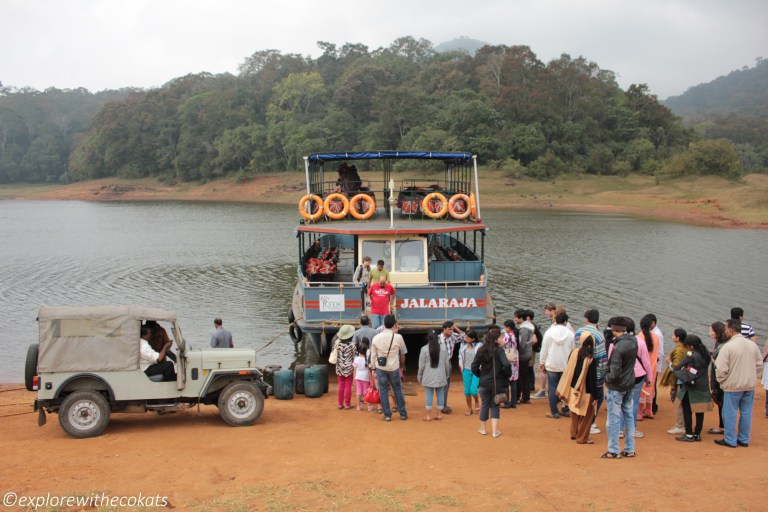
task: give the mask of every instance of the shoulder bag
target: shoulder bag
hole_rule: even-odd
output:
[[[377,366],[382,367],[387,365],[388,358],[393,342],[394,337],[394,333],[393,332],[392,336],[388,350],[386,356],[378,356],[377,359]]]
[[[338,356],[338,349],[339,341],[337,337],[334,344],[328,359],[329,364],[333,364],[333,365],[337,364]]]

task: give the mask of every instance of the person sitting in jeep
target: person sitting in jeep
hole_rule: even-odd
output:
[[[176,381],[176,375],[173,363],[165,357],[172,343],[170,339],[164,344],[159,352],[155,351],[150,345],[149,340],[151,333],[150,328],[145,325],[141,327],[140,336],[140,359],[139,364],[141,368],[147,376],[159,375],[163,376],[163,381]]]
[[[148,320],[144,323],[150,330],[150,335],[148,341],[152,349],[159,353],[164,345],[171,342],[166,330],[157,322],[153,320]],[[176,361],[176,356],[172,351],[168,350],[166,353],[166,357],[175,363]]]

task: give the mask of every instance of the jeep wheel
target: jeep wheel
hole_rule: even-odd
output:
[[[78,438],[94,437],[100,435],[104,430],[109,422],[110,414],[109,404],[103,395],[95,391],[77,391],[68,395],[62,402],[59,412],[59,421],[63,430],[73,437]]]
[[[31,344],[28,349],[25,365],[25,386],[28,391],[33,391],[34,389],[33,382],[34,384],[34,378],[37,374],[37,370],[39,346],[38,344]]]
[[[262,413],[264,406],[264,397],[260,390],[253,383],[241,381],[231,383],[224,388],[220,394],[218,402],[218,406],[221,417],[228,424],[232,426],[249,426],[256,422]]]

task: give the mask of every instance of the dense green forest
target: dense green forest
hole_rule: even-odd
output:
[[[751,68],[745,67],[705,84],[701,84],[690,88],[682,95],[670,98],[664,102],[675,113],[683,117],[685,125],[692,127],[705,139],[726,139],[734,143],[739,154],[742,166],[746,172],[762,172],[768,164],[768,59],[757,58],[755,66]]]
[[[316,59],[272,50],[258,51],[244,60],[237,75],[201,73],[177,78],[157,89],[110,91],[92,94],[85,90],[0,90],[0,182],[32,182],[96,178],[154,176],[166,182],[205,180],[228,175],[246,179],[258,173],[303,169],[303,154],[330,150],[390,149],[415,150],[467,150],[477,153],[484,164],[502,166],[515,174],[547,179],[569,172],[604,174],[714,173],[737,177],[743,172],[738,148],[725,139],[702,140],[640,83],[623,90],[617,84],[615,74],[584,58],[565,55],[544,64],[528,46],[483,46],[473,55],[460,51],[438,53],[429,41],[402,36],[387,47],[371,51],[366,45],[317,42],[323,54]]]

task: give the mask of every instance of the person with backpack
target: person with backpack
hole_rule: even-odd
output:
[[[353,276],[353,281],[361,290],[361,311],[365,316],[366,308],[367,294],[368,288],[371,278],[370,272],[371,270],[371,262],[372,260],[370,256],[364,256],[361,264],[357,268]]]
[[[684,344],[688,350],[686,356],[674,367],[670,366],[681,384],[678,388],[679,406],[682,408],[685,428],[685,434],[674,439],[684,442],[694,442],[701,441],[701,433],[703,426],[705,411],[712,411],[713,407],[708,380],[708,370],[710,363],[711,355],[698,336],[694,335],[687,335]],[[692,421],[693,412],[696,416],[695,430]]]
[[[514,313],[514,321],[517,326],[518,336],[519,368],[519,372],[517,389],[518,397],[518,403],[523,404],[530,404],[530,399],[531,385],[529,381],[529,377],[532,369],[531,362],[533,354],[532,346],[534,337],[534,327],[526,314],[526,310],[522,309],[517,309]]]

